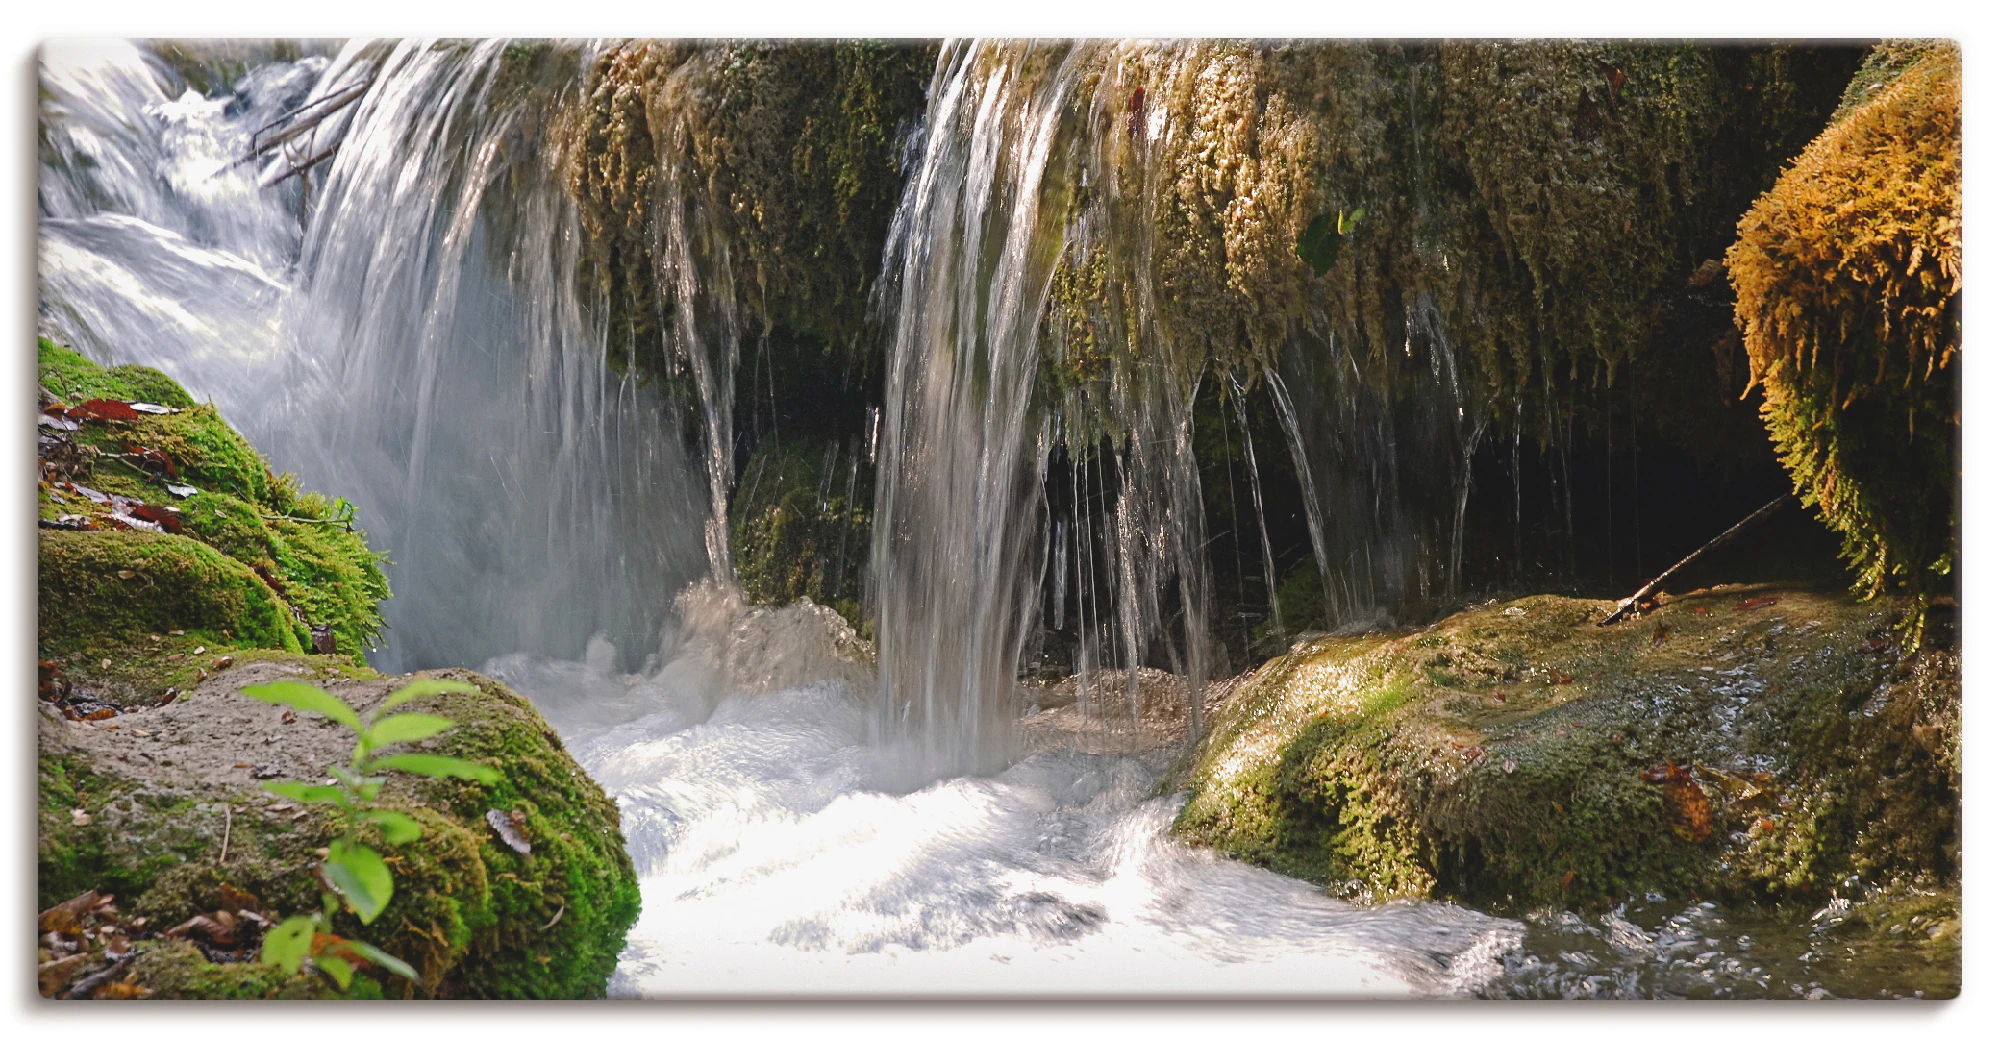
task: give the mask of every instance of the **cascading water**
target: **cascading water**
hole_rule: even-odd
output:
[[[375,549],[388,551],[394,596],[383,608],[391,629],[374,662],[387,669],[471,663],[508,651],[578,654],[593,632],[609,633],[634,664],[658,643],[672,590],[701,572],[688,538],[709,506],[659,396],[605,371],[601,320],[574,275],[582,234],[543,138],[562,91],[578,89],[582,55],[525,56],[491,40],[477,45],[354,42],[337,54],[257,66],[226,97],[168,96],[171,72],[129,45],[70,54],[51,44],[43,178],[43,326],[103,360],[155,364],[218,403],[277,464],[354,503]],[[318,135],[346,131],[299,225],[305,176],[274,188],[259,164],[231,165],[279,114],[344,90],[372,72],[376,78],[351,118],[322,121],[296,154],[324,152]]]

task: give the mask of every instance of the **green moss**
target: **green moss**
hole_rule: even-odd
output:
[[[39,644],[47,657],[83,661],[97,647],[145,641],[150,635],[181,629],[209,643],[231,646],[278,648],[297,652],[301,647],[294,625],[278,597],[246,566],[193,539],[142,533],[45,531],[39,531]]]
[[[193,407],[195,401],[172,379],[157,370],[135,365],[125,365],[104,369],[76,352],[58,345],[45,337],[37,337],[38,380],[41,386],[71,403],[91,399],[109,399],[144,402],[170,407]]]
[[[1747,590],[1685,598],[1652,619],[1607,630],[1593,626],[1602,604],[1548,597],[1487,606],[1410,635],[1320,639],[1267,664],[1217,711],[1209,734],[1180,765],[1190,795],[1175,825],[1183,838],[1356,896],[1394,897],[1445,894],[1483,905],[1520,907],[1653,892],[1709,897],[1784,895],[1858,874],[1866,881],[1950,882],[1957,876],[1956,653],[1933,650],[1898,667],[1869,650],[1892,617],[1836,597],[1785,590],[1779,616],[1736,611]],[[1676,787],[1649,783],[1644,772],[1670,760],[1689,770],[1708,822],[1676,830],[1662,799]]]
[[[492,786],[453,782],[430,783],[424,797],[468,827],[471,838],[447,851],[428,837],[421,847],[434,848],[423,865],[412,860],[396,867],[424,877],[411,885],[460,897],[464,942],[447,941],[465,955],[446,987],[455,998],[583,998],[600,996],[640,906],[636,875],[623,846],[616,806],[562,749],[560,739],[525,699],[498,683],[469,671],[441,672],[479,685],[480,695],[445,697],[436,710],[461,722],[460,728],[442,738],[441,752],[491,765],[505,776]],[[485,829],[484,814],[488,809],[523,812],[527,821],[519,829],[534,847],[526,857],[509,849]],[[364,933],[398,944],[396,914],[435,924],[441,916],[416,900],[396,905]],[[466,894],[483,885],[484,904],[476,903]]]
[[[484,677],[458,671],[436,674],[472,681],[480,691],[432,699],[430,708],[460,721],[460,727],[421,748],[487,763],[505,776],[493,786],[395,775],[380,802],[409,814],[424,827],[421,839],[390,847],[370,828],[358,836],[382,852],[396,881],[396,893],[384,913],[365,927],[343,912],[335,930],[378,945],[417,967],[419,980],[348,992],[349,997],[593,998],[601,995],[640,903],[635,873],[623,845],[616,807],[563,750],[559,739],[524,699]],[[41,723],[38,867],[38,900],[44,908],[88,888],[114,894],[128,910],[169,924],[212,909],[224,883],[257,897],[273,915],[317,910],[316,851],[334,835],[332,809],[270,810],[276,802],[253,784],[162,785],[114,777],[67,743],[57,721]],[[164,957],[141,971],[142,982],[171,997],[321,997],[320,987],[277,982],[268,971],[209,965],[169,941],[146,954]],[[520,855],[495,838],[484,816],[489,809],[523,812],[532,853]],[[234,805],[226,864],[218,853],[224,831],[217,804]],[[293,665],[322,663],[319,657],[270,657]],[[71,824],[76,808],[92,816],[86,825]],[[245,698],[245,711],[264,709]]]
[[[243,1000],[274,999],[319,999],[343,997],[342,993],[315,974],[283,974],[277,967],[256,963],[211,964],[195,945],[182,941],[164,941],[139,948],[141,953],[132,966],[129,980],[152,990],[154,999]],[[367,997],[365,990],[380,991],[371,978],[359,977],[345,997]]]

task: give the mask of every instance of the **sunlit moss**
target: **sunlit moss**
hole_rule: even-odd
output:
[[[1928,596],[1952,585],[1959,558],[1961,271],[1960,54],[1952,44],[1879,48],[1850,89],[1843,115],[1824,132],[1741,220],[1741,239],[1728,253],[1753,384],[1762,388],[1764,421],[1800,496],[1839,534],[1860,588],[1870,593],[1901,585]]]
[[[1345,894],[1392,897],[1438,894],[1515,908],[1663,891],[1682,896],[1824,896],[1825,888],[1855,874],[1865,883],[1951,883],[1958,877],[1959,683],[1956,651],[1927,649],[1899,663],[1880,654],[1893,612],[1831,596],[1783,588],[1770,614],[1736,608],[1765,589],[1743,588],[1686,596],[1646,620],[1608,629],[1592,625],[1604,604],[1546,596],[1492,604],[1405,635],[1317,639],[1268,663],[1220,706],[1208,735],[1180,765],[1190,795],[1174,827],[1183,837],[1253,863],[1326,884]],[[1687,771],[1711,815],[1711,831],[1699,841],[1675,830],[1647,773],[1671,760]]]

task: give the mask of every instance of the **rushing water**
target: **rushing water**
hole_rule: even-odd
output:
[[[811,606],[744,612],[729,592],[730,380],[739,332],[691,187],[668,181],[658,244],[673,347],[695,371],[702,413],[692,451],[668,402],[606,370],[601,307],[575,276],[582,233],[545,142],[553,105],[580,85],[589,49],[560,50],[525,73],[503,43],[365,42],[251,60],[230,91],[204,97],[143,45],[65,42],[44,50],[40,195],[41,327],[101,361],[155,364],[219,405],[280,466],[356,503],[363,526],[394,563],[383,670],[475,662],[535,699],[583,765],[619,800],[645,903],[610,994],[641,997],[725,993],[1471,995],[1872,995],[1878,975],[1817,967],[1828,937],[1793,920],[1742,927],[1710,908],[1652,903],[1514,922],[1439,903],[1347,904],[1303,883],[1182,846],[1167,833],[1178,802],[1155,791],[1172,749],[1117,755],[1026,751],[1017,736],[1016,671],[1041,609],[1075,642],[1080,711],[1135,710],[1138,667],[1167,665],[1187,679],[1208,677],[1200,516],[1184,372],[1120,370],[1111,400],[1032,400],[1040,320],[1057,257],[1126,237],[1115,207],[1085,206],[1074,220],[1048,186],[1091,179],[1105,141],[1071,124],[1086,45],[956,44],[940,59],[923,146],[890,243],[892,335],[875,547],[880,670]],[[1446,425],[1448,465],[1475,444],[1439,332],[1412,327],[1409,363],[1433,365],[1440,394],[1404,416],[1340,383],[1362,372],[1297,356],[1271,388],[1304,471],[1332,474],[1306,495],[1321,560],[1335,616],[1366,612],[1430,570],[1407,557],[1456,540],[1450,529],[1339,540],[1365,560],[1332,560],[1326,524],[1405,526],[1394,497],[1399,421]],[[362,87],[358,101],[272,158],[237,164],[255,133],[284,112]],[[1332,462],[1304,457],[1312,423],[1333,420],[1372,435]],[[1126,703],[1093,701],[1098,667],[1128,672]],[[1051,480],[1070,482],[1067,504],[1037,492]],[[1106,407],[1129,440],[1099,438]],[[1143,338],[1150,304],[1124,301]]]

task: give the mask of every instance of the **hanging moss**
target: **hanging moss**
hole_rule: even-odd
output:
[[[1648,379],[1690,382],[1689,398],[1721,398],[1707,342],[1661,334],[1666,309],[1706,262],[1719,258],[1734,217],[1823,122],[1857,58],[1841,48],[1734,48],[1548,41],[1417,45],[1203,41],[1164,45],[1098,44],[1076,92],[1089,111],[1074,124],[1091,140],[1088,163],[1059,177],[1105,177],[1106,189],[1080,188],[1108,211],[1093,233],[1110,248],[1108,305],[1152,309],[1123,348],[1165,351],[1187,378],[1212,366],[1248,375],[1271,366],[1291,338],[1330,334],[1355,352],[1396,350],[1417,334],[1428,305],[1486,408],[1509,419],[1521,404],[1545,443],[1556,420],[1591,409],[1599,388],[1647,351]],[[1071,288],[1059,275],[1051,305],[1061,328],[1082,329]],[[1676,419],[1645,415],[1670,436]]]
[[[1959,559],[1961,279],[1960,55],[1953,44],[1878,48],[1849,91],[1846,109],[1741,220],[1741,237],[1727,257],[1754,385],[1763,389],[1763,420],[1800,497],[1839,535],[1860,589],[1870,593],[1906,586],[1925,598],[1951,586]]]
[[[596,271],[609,300],[613,368],[671,380],[684,374],[672,357],[654,358],[673,299],[659,288],[663,259],[656,254],[664,184],[684,190],[698,261],[712,278],[726,279],[737,304],[767,331],[782,325],[796,335],[843,347],[858,337],[902,180],[900,136],[918,120],[936,50],[930,46],[866,41],[685,43],[646,40],[612,49],[594,67],[568,177],[596,250]]]

